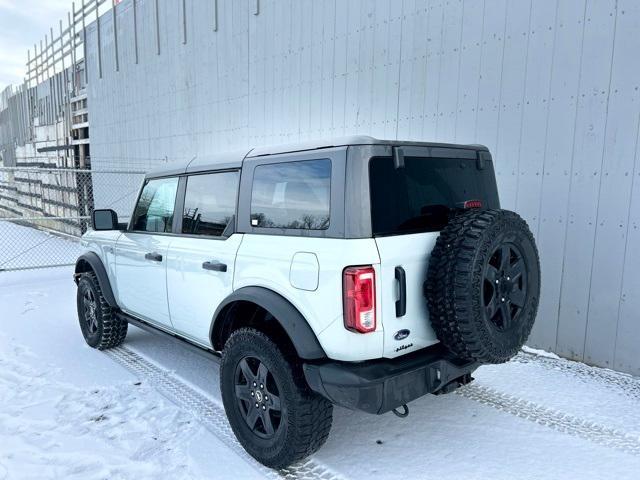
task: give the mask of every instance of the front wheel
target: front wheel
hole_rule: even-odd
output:
[[[285,355],[269,337],[255,329],[243,328],[234,332],[226,343],[222,354],[220,382],[223,402],[228,419],[236,436],[247,452],[264,465],[273,468],[283,468],[310,455],[319,449],[327,439],[332,424],[332,405],[327,400],[311,391],[305,383],[299,363],[295,357]]]
[[[114,308],[110,307],[103,295],[96,275],[92,272],[82,273],[78,283],[77,298],[77,307],[78,317],[82,333],[87,344],[92,347],[101,350],[116,347],[124,341],[127,333],[128,323],[117,316]]]

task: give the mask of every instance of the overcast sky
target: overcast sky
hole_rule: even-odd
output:
[[[71,10],[72,0],[0,0],[0,92],[9,84],[17,85],[22,82],[25,74],[25,66],[27,59],[27,48],[33,53],[33,47],[36,42],[39,49],[39,41],[54,28],[54,35],[59,34],[59,20],[63,19],[63,27],[67,26],[67,12]]]

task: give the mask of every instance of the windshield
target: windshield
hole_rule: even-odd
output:
[[[476,159],[433,158],[429,157],[404,157],[404,167],[395,168],[392,157],[377,157],[371,159],[369,164],[372,226],[374,236],[421,232],[439,231],[446,226],[453,208],[461,208],[465,201],[480,200],[483,208],[500,208],[492,161],[486,161],[483,169],[478,169]]]

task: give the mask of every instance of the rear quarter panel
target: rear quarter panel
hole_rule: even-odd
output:
[[[245,234],[236,259],[234,282],[234,289],[250,286],[264,287],[278,293],[294,305],[307,320],[328,357],[336,360],[353,361],[380,358],[383,353],[383,329],[380,321],[375,332],[363,335],[345,330],[343,323],[342,287],[342,271],[348,265],[372,265],[377,269],[380,261],[374,239],[345,239],[294,237],[275,235]],[[301,251],[317,256],[318,274],[317,289],[309,290],[308,283],[297,284],[295,278],[309,278],[312,262],[301,265],[293,259]],[[298,277],[292,268],[303,268],[302,277]],[[379,305],[376,305],[377,318],[380,318]],[[377,273],[376,283],[380,277]]]

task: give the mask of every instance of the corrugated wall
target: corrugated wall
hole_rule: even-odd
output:
[[[244,146],[359,133],[377,137],[487,144],[494,154],[503,207],[520,211],[536,234],[542,259],[543,283],[540,313],[529,343],[577,360],[640,374],[640,308],[640,172],[637,148],[640,106],[640,3],[635,0],[485,0],[422,1],[418,0],[137,0],[134,30],[133,0],[126,0],[117,7],[118,71],[111,13],[100,19],[102,79],[99,78],[96,26],[89,28],[88,49],[92,164],[96,166],[145,165]]]

